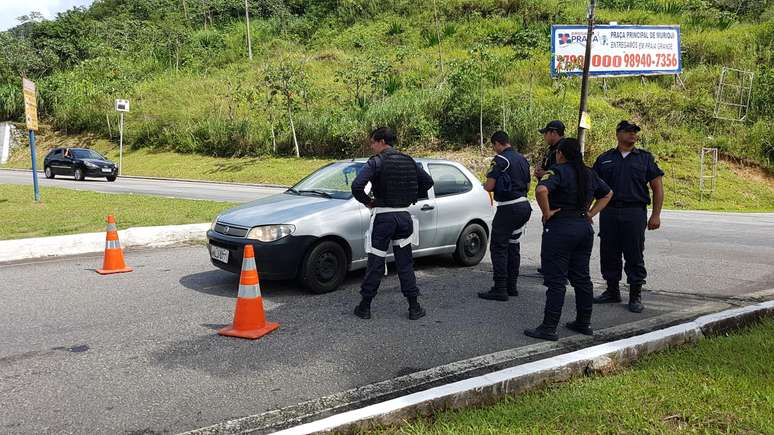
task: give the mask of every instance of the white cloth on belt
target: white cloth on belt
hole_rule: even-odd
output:
[[[365,234],[365,252],[368,254],[373,254],[382,257],[386,257],[388,252],[377,249],[372,246],[372,231],[376,215],[383,213],[404,212],[410,212],[408,207],[404,208],[375,207],[371,209],[371,215],[369,227]],[[418,230],[419,224],[418,219],[413,215],[411,215],[412,223],[412,234],[408,237],[403,239],[393,240],[392,245],[395,246],[404,247],[410,243],[413,246],[419,246],[419,234]]]

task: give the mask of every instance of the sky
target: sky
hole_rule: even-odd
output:
[[[28,14],[32,11],[41,12],[46,19],[54,19],[58,13],[72,8],[76,6],[86,6],[92,3],[94,0],[0,0],[0,31],[6,30],[18,24],[17,17]]]

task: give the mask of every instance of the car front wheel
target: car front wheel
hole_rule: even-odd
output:
[[[55,175],[52,170],[50,166],[46,166],[44,171],[45,175],[45,177],[51,179],[55,178]]]
[[[458,265],[469,267],[478,264],[483,258],[486,252],[487,242],[488,238],[485,230],[480,224],[472,223],[465,227],[458,240],[456,250],[452,256]]]
[[[347,256],[343,247],[338,243],[328,240],[317,244],[308,252],[303,262],[300,277],[301,284],[315,294],[320,294],[327,293],[336,290],[345,278],[347,270]]]
[[[83,181],[85,178],[85,176],[82,170],[83,169],[77,168],[74,172],[74,178],[79,181]]]
[[[118,178],[115,176],[107,176],[106,178],[108,182],[113,182]]]

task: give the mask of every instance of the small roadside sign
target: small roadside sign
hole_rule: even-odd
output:
[[[37,104],[36,95],[36,88],[35,83],[23,77],[23,92],[25,105],[26,125],[28,130],[37,131],[38,129]]]
[[[129,102],[128,100],[116,99],[115,102],[115,110],[119,112],[128,112],[130,111],[130,107]]]

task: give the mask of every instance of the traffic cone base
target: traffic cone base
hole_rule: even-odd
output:
[[[254,298],[238,298],[236,306],[234,323],[218,331],[219,335],[251,339],[257,339],[275,330],[281,325],[266,321],[263,306],[262,297]]]
[[[120,273],[132,272],[134,268],[128,267],[123,267],[125,268],[113,269],[98,269],[95,271],[99,274],[104,275]]]

